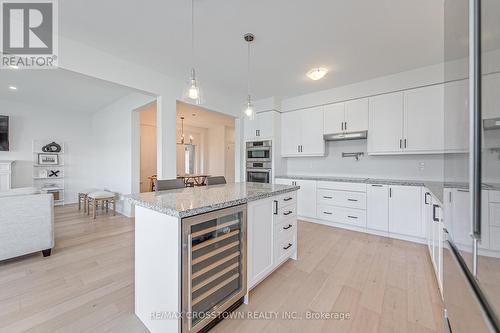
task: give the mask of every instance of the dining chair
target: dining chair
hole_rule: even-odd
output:
[[[169,179],[167,180],[156,180],[155,191],[161,191],[168,190],[185,188],[186,187],[183,179]]]
[[[209,185],[214,185],[225,184],[227,183],[225,177],[223,176],[216,176],[212,177],[208,177],[206,181],[206,184]]]

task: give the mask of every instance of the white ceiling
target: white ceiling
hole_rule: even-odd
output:
[[[0,99],[4,99],[24,103],[65,110],[69,112],[95,112],[121,98],[134,92],[132,89],[65,70],[59,69],[53,70],[2,70],[0,74]],[[14,92],[8,88],[11,84],[19,89]]]
[[[204,109],[204,108],[180,102],[177,102],[177,124],[180,125],[181,123],[181,117],[184,117],[184,125],[202,128],[210,128],[220,126],[235,127],[235,118],[216,112]]]
[[[443,1],[435,0],[309,0],[305,1],[275,0],[195,0],[197,23],[196,29],[197,69],[202,84],[243,100],[246,94],[246,46],[241,35],[252,31],[256,36],[253,48],[252,89],[256,98],[275,96],[291,96],[334,87],[441,62],[443,57]],[[190,66],[190,0],[105,0],[60,1],[60,34],[107,52],[152,68],[181,80],[187,79]],[[324,80],[313,82],[305,78],[306,71],[315,66],[327,67],[332,71]]]

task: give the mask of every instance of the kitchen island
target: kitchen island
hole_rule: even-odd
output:
[[[300,187],[274,184],[244,183],[227,184],[130,195],[127,199],[135,205],[135,313],[151,332],[195,332],[213,323],[216,314],[241,304],[244,298],[248,302],[248,292],[289,258],[297,259],[296,192]]]

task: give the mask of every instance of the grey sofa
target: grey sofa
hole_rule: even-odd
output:
[[[0,260],[4,260],[39,251],[42,251],[44,256],[49,256],[54,245],[54,213],[53,196],[50,194],[40,194],[36,189],[30,188],[23,188],[0,192]]]

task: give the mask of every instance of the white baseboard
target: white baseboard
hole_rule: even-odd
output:
[[[297,219],[306,222],[320,224],[333,227],[359,232],[380,236],[401,240],[408,241],[421,244],[427,244],[427,240],[425,238],[421,237],[410,236],[370,229],[339,223],[314,218],[299,216],[298,215]]]

